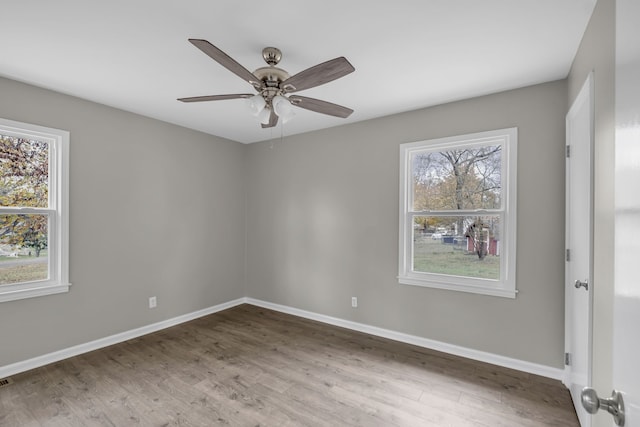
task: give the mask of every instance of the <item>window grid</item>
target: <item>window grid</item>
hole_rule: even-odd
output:
[[[69,133],[65,131],[2,119],[0,119],[0,135],[48,143],[48,207],[18,206],[6,206],[0,207],[0,215],[47,215],[47,240],[48,274],[46,279],[20,282],[0,285],[0,302],[9,301],[64,292],[68,291],[70,285],[68,278],[68,167]]]
[[[516,293],[515,282],[515,204],[517,129],[513,128],[461,136],[409,143],[400,145],[400,197],[401,214],[399,256],[399,283],[406,284],[447,289],[514,298]],[[490,146],[500,147],[500,183],[499,206],[487,209],[440,209],[416,210],[414,171],[414,155],[455,150],[477,149]],[[499,273],[497,277],[460,273],[453,274],[419,271],[415,266],[417,233],[415,219],[473,218],[494,217],[498,223],[497,227],[491,227],[491,231],[497,231],[498,239],[490,234],[485,243],[480,239],[476,248],[489,252],[489,246],[499,260]],[[460,226],[456,228],[456,243],[460,243],[465,233]],[[458,225],[470,225],[461,220]],[[469,245],[468,241],[461,245]]]

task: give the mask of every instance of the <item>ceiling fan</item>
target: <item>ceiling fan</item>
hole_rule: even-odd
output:
[[[197,102],[236,99],[246,99],[250,107],[259,118],[264,129],[276,126],[279,117],[285,122],[294,114],[291,108],[292,105],[312,111],[337,117],[346,118],[354,111],[350,108],[317,99],[297,95],[293,93],[321,85],[342,77],[356,70],[345,57],[339,57],[319,64],[291,76],[284,70],[275,66],[280,62],[282,55],[281,51],[274,47],[263,48],[262,55],[268,66],[259,68],[252,73],[217,47],[205,40],[199,39],[189,39],[190,42],[214,60],[253,86],[257,94],[248,93],[189,97],[177,99],[183,102]]]

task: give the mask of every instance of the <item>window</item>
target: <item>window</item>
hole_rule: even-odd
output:
[[[8,301],[68,291],[68,172],[69,132],[0,119],[0,302]]]
[[[400,206],[399,283],[515,298],[516,226],[516,184],[517,128],[499,130],[410,143],[400,144]]]

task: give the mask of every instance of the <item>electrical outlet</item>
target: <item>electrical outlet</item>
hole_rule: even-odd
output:
[[[149,302],[148,300],[149,308],[155,308],[157,305],[157,300],[155,296],[151,296],[153,297],[149,297]]]
[[[358,304],[357,297],[353,297],[352,296],[351,301],[352,308],[357,308]]]

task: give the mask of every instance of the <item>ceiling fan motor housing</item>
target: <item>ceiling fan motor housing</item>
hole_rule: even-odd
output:
[[[262,52],[262,55],[265,62],[271,66],[277,65],[280,61],[282,57],[282,52],[278,48],[272,47],[265,47]]]
[[[262,67],[255,70],[253,74],[264,84],[260,92],[266,100],[270,101],[275,95],[281,94],[280,83],[289,78],[289,74],[283,69],[274,66]]]

